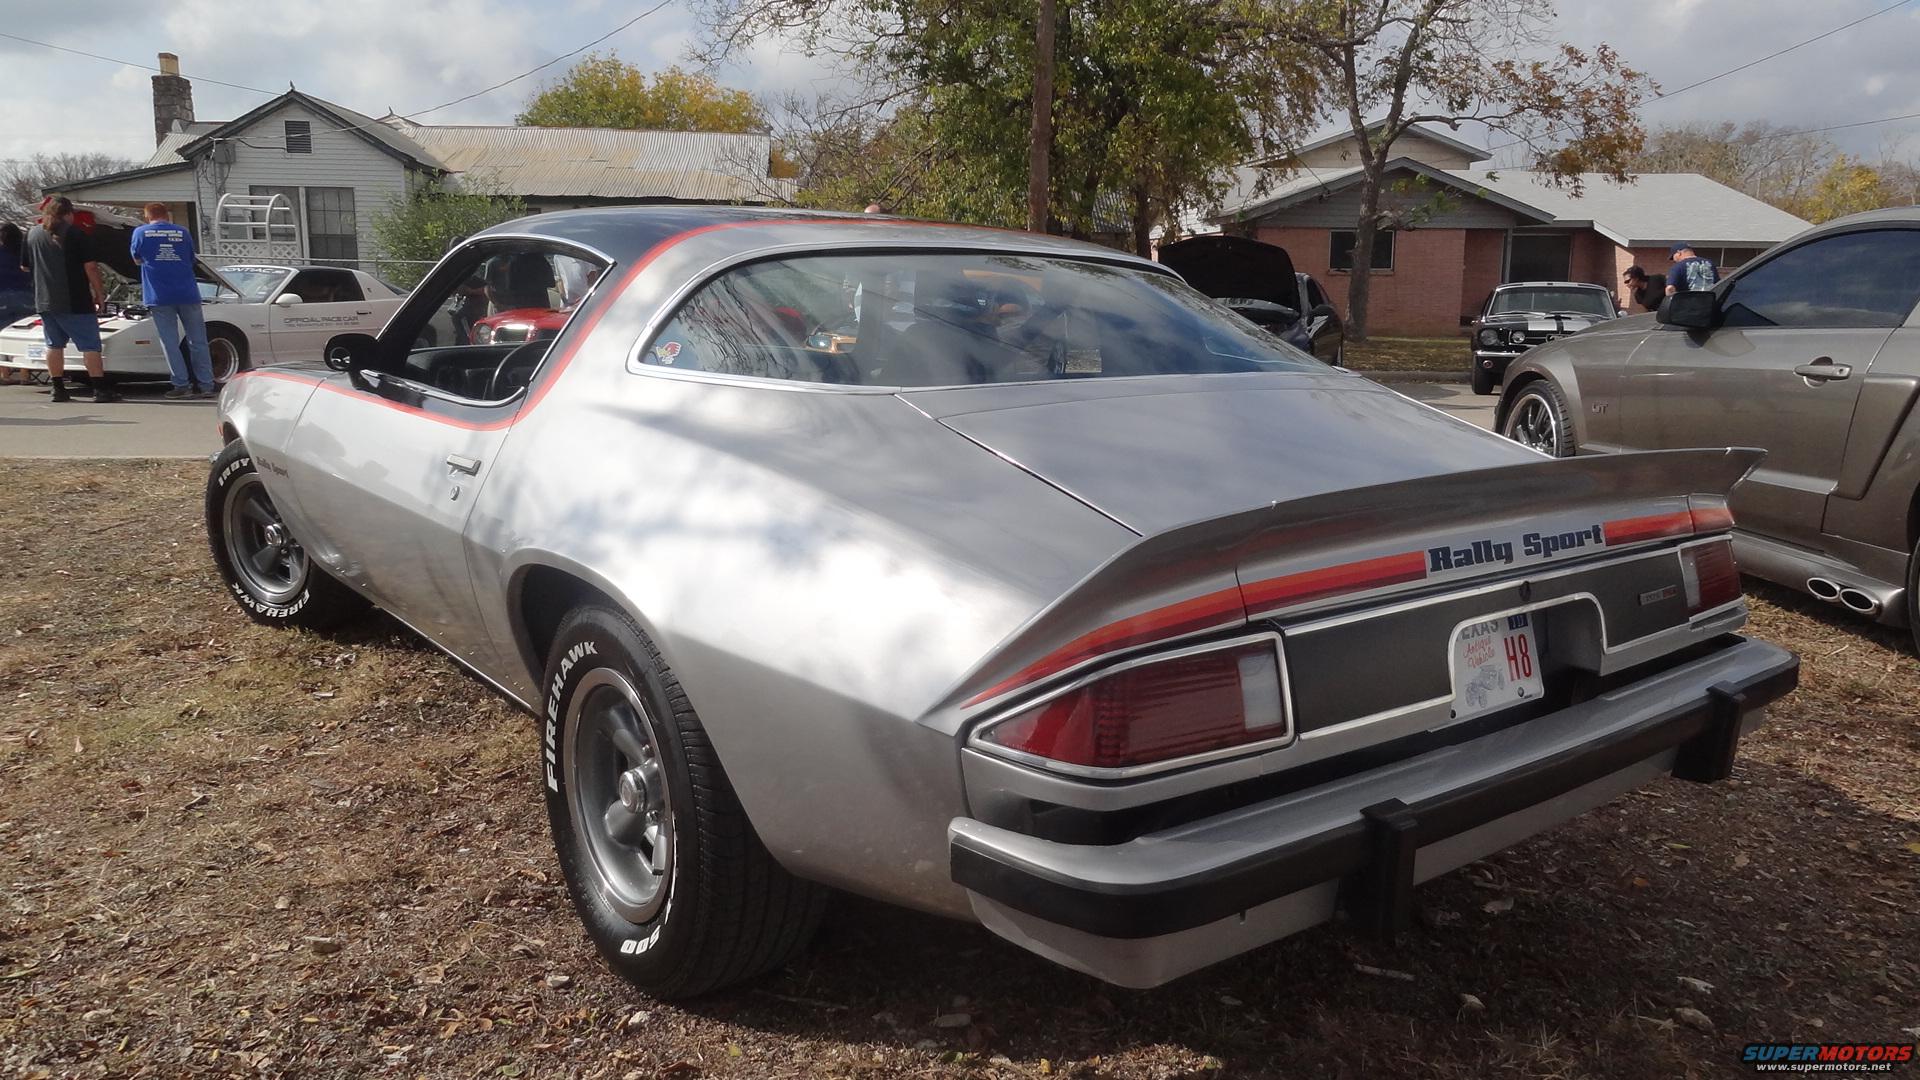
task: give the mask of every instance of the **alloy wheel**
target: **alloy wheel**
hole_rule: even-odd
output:
[[[240,371],[240,348],[231,340],[224,337],[211,337],[208,343],[212,372],[215,382],[223,384]]]
[[[250,473],[235,479],[228,492],[224,510],[224,539],[232,568],[256,599],[271,604],[285,604],[297,596],[305,584],[308,569],[307,556],[280,517],[258,475]]]
[[[612,668],[599,668],[585,675],[572,696],[566,716],[566,770],[571,791],[569,812],[604,901],[625,920],[639,925],[652,919],[666,901],[674,868],[673,820],[667,781],[655,719],[631,683]]]
[[[1560,445],[1560,427],[1558,418],[1550,403],[1541,395],[1534,393],[1525,395],[1516,406],[1506,425],[1505,435],[1510,439],[1537,451],[1553,456],[1558,456]]]

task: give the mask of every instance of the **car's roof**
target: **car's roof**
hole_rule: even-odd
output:
[[[1496,287],[1494,291],[1522,288],[1550,287],[1561,288],[1587,288],[1608,291],[1608,287],[1588,282],[1554,281],[1529,281],[1521,282],[1505,283]]]
[[[836,239],[843,229],[854,228],[889,241],[922,240],[930,246],[964,247],[974,243],[995,247],[1017,246],[1040,253],[1086,255],[1158,265],[1114,249],[1053,236],[987,227],[924,221],[881,215],[759,207],[703,205],[675,205],[596,208],[542,213],[508,221],[475,235],[475,240],[491,236],[532,236],[574,242],[623,262],[635,260],[664,241],[698,231],[734,228],[730,235],[743,251],[759,246],[758,229],[737,226],[814,226],[822,241]]]

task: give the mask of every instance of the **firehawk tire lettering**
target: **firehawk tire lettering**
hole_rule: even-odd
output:
[[[364,612],[369,605],[366,600],[308,560],[305,580],[291,599],[275,603],[252,592],[233,566],[225,536],[227,499],[234,485],[245,476],[256,472],[256,461],[240,440],[228,444],[211,467],[205,497],[205,519],[210,551],[225,586],[242,610],[255,621],[270,626],[294,626],[317,630],[335,626]]]
[[[615,972],[655,998],[672,999],[696,996],[780,967],[805,947],[824,911],[826,891],[787,874],[759,842],[685,693],[648,638],[623,612],[592,604],[569,613],[556,631],[546,670],[546,729],[541,750],[545,800],[557,856],[574,906],[598,952]],[[604,668],[624,679],[645,706],[667,795],[673,852],[662,906],[643,923],[631,922],[617,910],[574,812],[576,774],[590,776],[605,760],[570,755],[616,753],[610,745],[568,745],[583,725],[582,712],[592,699],[573,700],[588,677]]]

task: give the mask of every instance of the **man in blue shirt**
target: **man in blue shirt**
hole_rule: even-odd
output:
[[[1711,261],[1697,255],[1687,242],[1678,242],[1671,247],[1670,254],[1673,264],[1668,273],[1666,295],[1673,295],[1677,293],[1709,291],[1717,284],[1717,270]]]
[[[144,206],[146,224],[134,229],[130,246],[132,257],[140,267],[144,303],[148,307],[169,364],[172,386],[164,395],[169,398],[210,397],[215,390],[199,286],[194,273],[195,251],[191,235],[185,228],[171,222],[168,207],[155,201]],[[181,326],[185,327],[187,351],[191,358],[191,373],[187,357],[182,355]]]

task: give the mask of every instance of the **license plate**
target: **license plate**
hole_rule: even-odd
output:
[[[45,357],[46,347],[44,344],[31,344],[27,346],[26,355],[26,360],[34,362],[43,362]]]
[[[1471,623],[1460,630],[1453,642],[1452,669],[1455,692],[1453,718],[1465,719],[1539,698],[1543,695],[1537,643],[1530,615],[1523,613]]]

